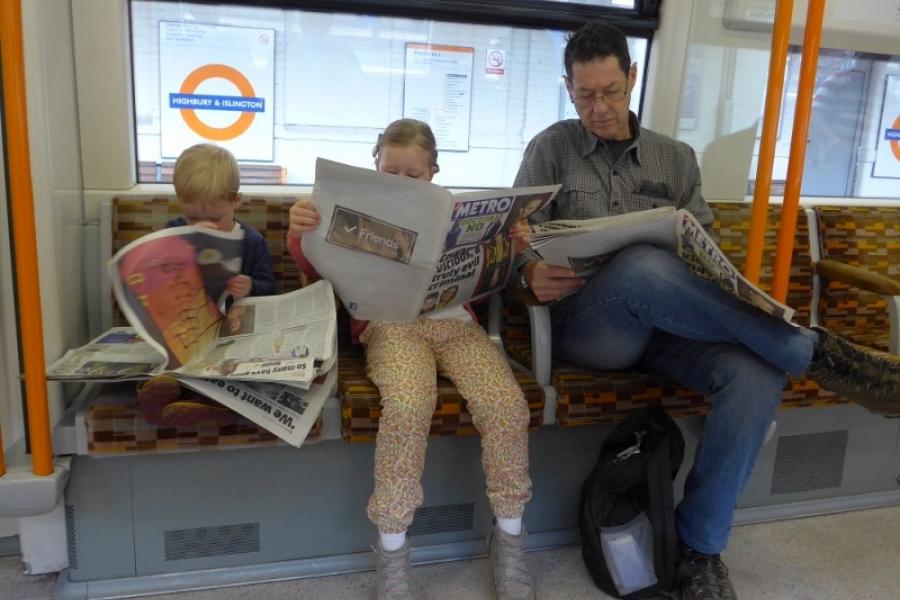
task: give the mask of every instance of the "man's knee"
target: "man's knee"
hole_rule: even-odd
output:
[[[786,380],[786,373],[747,350],[737,348],[734,353],[725,357],[712,372],[712,386],[715,390],[729,393],[719,394],[725,402],[742,404],[743,412],[755,409],[768,414],[781,402]]]

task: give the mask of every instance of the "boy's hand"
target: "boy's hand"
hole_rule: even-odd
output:
[[[522,219],[515,222],[508,230],[508,235],[513,241],[512,247],[514,256],[516,256],[525,250],[530,244],[530,236],[532,229],[526,220]]]
[[[246,296],[250,293],[252,286],[252,279],[248,276],[243,274],[230,277],[227,283],[227,291],[236,299],[240,299]]]
[[[320,220],[320,216],[314,204],[307,200],[299,200],[290,208],[289,215],[289,234],[299,239],[303,232],[314,230],[318,227]]]

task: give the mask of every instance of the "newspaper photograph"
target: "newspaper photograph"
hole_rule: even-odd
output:
[[[620,249],[634,243],[649,243],[677,253],[693,273],[714,282],[729,293],[769,314],[791,323],[795,310],[776,300],[745,278],[731,263],[712,238],[690,212],[684,209],[676,210],[672,206],[649,210],[585,220],[554,221],[534,225],[530,245],[544,260],[553,265],[570,267],[578,276],[589,276]]]
[[[224,232],[202,227],[187,226],[169,228],[143,236],[119,250],[109,263],[109,273],[116,299],[129,324],[161,354],[168,358],[166,369],[175,370],[213,347],[223,313],[218,305],[226,296],[227,280],[240,272],[243,248],[243,231]]]
[[[214,380],[179,377],[180,382],[201,394],[224,405],[268,430],[293,446],[300,447],[313,426],[334,386],[337,375],[335,368],[316,379],[308,390],[285,384]]]
[[[519,220],[525,218],[552,200],[558,190],[558,185],[516,189],[492,190],[454,194],[432,183],[318,159],[312,199],[322,217],[319,227],[302,235],[303,253],[322,277],[330,280],[351,316],[357,319],[411,321],[426,313],[462,304],[500,289],[506,284],[513,258],[508,230]]]
[[[102,334],[84,346],[67,351],[65,355],[46,368],[47,380],[80,380],[111,381],[140,380],[162,371],[165,358],[138,335],[134,329],[127,327],[115,327]]]

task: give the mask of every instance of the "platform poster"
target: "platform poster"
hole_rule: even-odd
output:
[[[468,151],[469,143],[472,79],[474,60],[474,48],[457,46],[416,43],[407,43],[405,48],[404,97],[403,117],[419,119],[428,123],[434,132],[440,150]]]
[[[160,21],[159,29],[161,155],[165,158],[176,158],[186,147],[203,142],[215,143],[231,150],[238,160],[273,161],[273,108],[275,31],[271,29],[236,27],[188,22]]]
[[[876,154],[872,173],[873,177],[896,178],[900,179],[900,75],[887,75],[885,81],[885,88],[881,120],[878,130],[878,136]]]

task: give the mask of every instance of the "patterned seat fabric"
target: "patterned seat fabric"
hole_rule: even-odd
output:
[[[235,415],[235,422],[229,425],[199,424],[193,427],[158,427],[145,421],[141,415],[136,403],[124,404],[105,404],[101,402],[89,406],[86,418],[89,455],[102,456],[128,454],[223,449],[234,447],[269,446],[283,443],[280,439],[263,428],[242,417]],[[319,416],[304,443],[308,444],[319,440],[323,421]]]
[[[706,414],[709,406],[702,395],[655,375],[633,371],[600,371],[555,363],[551,383],[558,393],[557,422],[564,427],[619,420],[636,408],[643,406],[661,406],[675,416]],[[739,203],[710,203],[715,217],[713,228],[719,238],[719,245],[737,267],[742,268],[746,258],[746,241],[749,230],[751,205]],[[804,325],[809,323],[812,275],[807,222],[802,215],[798,222],[795,246],[793,251],[787,301],[796,311],[795,322]],[[530,334],[527,315],[522,307],[506,303],[502,334],[508,353],[523,365],[530,365]],[[842,403],[842,399],[818,387],[816,383],[804,377],[790,380],[785,388],[783,407],[794,407]],[[778,207],[769,210],[760,287],[770,291],[777,234]]]
[[[840,207],[822,206],[815,209],[819,229],[821,257],[865,269],[900,281],[900,208],[882,207]],[[819,306],[820,321],[823,326],[862,345],[888,352],[890,323],[884,296],[862,291],[838,280],[823,281]]]

